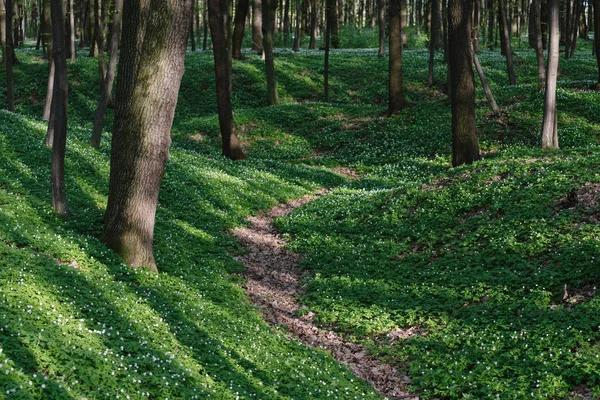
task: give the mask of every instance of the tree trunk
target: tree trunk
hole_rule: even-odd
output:
[[[74,63],[76,59],[75,34],[75,22],[74,13],[73,0],[68,0],[69,14],[69,33],[70,63]]]
[[[407,0],[400,0],[401,24],[401,38],[402,48],[405,48],[407,44],[406,28],[408,25],[408,9]]]
[[[6,37],[5,33],[6,31],[6,18],[5,1],[0,0],[0,43],[2,51],[2,67],[4,67],[6,60],[6,55],[7,51],[6,44]]]
[[[52,148],[51,175],[52,201],[53,208],[55,212],[64,217],[68,217],[69,213],[64,178],[65,152],[66,144],[67,122],[68,88],[65,48],[65,42],[62,0],[51,0],[51,15],[53,30],[53,49],[52,54],[55,66],[55,81],[52,105],[54,117],[50,123],[53,123],[54,137]]]
[[[234,29],[232,39],[232,57],[236,59],[242,59],[241,51],[245,27],[245,23],[247,15],[249,8],[249,0],[238,0],[237,6],[235,14],[234,25]]]
[[[13,43],[14,38],[10,33],[12,29],[13,19],[13,0],[5,0],[6,16],[5,15],[6,21],[5,25],[6,29],[5,50],[4,56],[7,88],[7,110],[13,112],[14,112],[14,90],[13,67],[14,62],[13,58],[14,42]]]
[[[548,56],[548,65],[546,75],[546,85],[543,120],[541,138],[541,147],[544,149],[555,149],[559,148],[557,130],[556,95],[556,89],[559,60],[559,42],[560,38],[559,17],[559,0],[548,0],[549,16],[549,34],[550,38]]]
[[[496,23],[495,17],[495,13],[494,0],[487,0],[488,18],[487,44],[487,47],[492,50],[494,49],[494,34]]]
[[[289,36],[291,31],[290,26],[290,0],[282,0],[284,3],[283,31],[284,37],[284,47],[287,48],[288,46]]]
[[[378,56],[381,57],[385,56],[386,49],[385,42],[385,16],[386,12],[385,7],[385,0],[377,0],[377,11],[379,34],[379,43]]]
[[[471,47],[471,28],[472,2],[468,0],[450,0],[448,7],[448,30],[449,64],[450,73],[452,77],[451,81],[452,87],[450,91],[451,95],[452,115],[452,146],[453,150],[452,163],[454,167],[464,164],[469,164],[479,159],[478,141],[476,131],[473,62]]]
[[[180,83],[184,70],[184,62],[192,4],[192,0],[142,0],[124,2],[123,13],[121,51],[116,92],[116,105],[111,154],[111,165],[108,200],[103,235],[104,242],[133,267],[146,267],[157,272],[152,246],[155,215],[159,191],[165,165],[169,156],[170,134]]]
[[[119,43],[120,37],[123,0],[115,0],[114,11],[112,19],[111,35],[109,39],[109,61],[106,75],[101,88],[100,95],[95,117],[90,145],[93,147],[99,147],[101,142],[102,130],[105,118],[106,109],[112,94],[112,88],[117,64]]]
[[[431,0],[431,21],[429,49],[428,79],[428,86],[433,86],[435,81],[434,76],[434,60],[435,52],[439,45],[440,41],[440,28],[439,30],[441,16],[440,7],[440,0]]]
[[[332,19],[336,15],[331,11],[335,6],[335,0],[326,0],[326,20],[325,43],[324,72],[324,101],[327,102],[329,101],[329,62],[331,39],[331,33]]]
[[[256,51],[260,54],[264,53],[263,52],[263,17],[262,13],[263,9],[262,4],[262,0],[253,0],[252,13],[253,30],[252,41],[252,49]]]
[[[341,15],[338,11],[338,2],[334,1],[332,6],[329,11],[332,17],[330,24],[331,27],[330,32],[330,39],[331,41],[330,46],[335,49],[339,48],[339,16]]]
[[[203,51],[206,51],[208,47],[207,43],[208,35],[208,21],[207,10],[205,6],[205,9],[202,15],[203,17]],[[207,0],[205,2],[206,5]]]
[[[478,58],[477,53],[473,50],[473,55],[474,63],[482,85],[484,89],[487,99],[491,107],[494,114],[497,115],[501,112],[494,98],[490,88],[488,84],[482,67]]]
[[[403,91],[402,68],[402,19],[401,0],[390,0],[389,25],[389,95],[387,116],[391,116],[397,113],[406,106],[406,102]]]
[[[511,43],[511,37],[509,29],[510,25],[509,25],[507,20],[506,5],[505,0],[499,0],[499,17],[501,20],[502,33],[504,51],[506,59],[507,68],[509,85],[516,85],[517,83],[516,76],[514,68],[513,57]]]
[[[274,18],[276,14],[277,0],[262,0],[263,8],[262,13],[263,19],[262,23],[263,35],[263,41],[265,61],[265,67],[267,86],[267,105],[278,105],[279,101],[276,80],[273,53],[273,41]]]
[[[47,85],[47,89],[44,109],[42,119],[45,120],[49,120],[51,111],[52,98],[54,90],[55,68],[54,59],[52,56],[52,44],[51,40],[52,34],[52,28],[50,4],[50,0],[43,0],[44,13],[43,30],[43,38],[44,46],[47,50],[49,70]]]
[[[300,0],[295,0],[296,16],[295,29],[293,47],[293,51],[299,52],[298,51],[300,50],[301,30],[301,7]]]
[[[597,60],[598,70],[598,83],[596,87],[597,90],[600,90],[600,0],[593,0],[594,27],[594,43],[595,55]]]
[[[98,59],[99,79],[100,89],[102,86],[104,81],[106,69],[106,64],[104,56],[104,40],[103,29],[101,28],[100,11],[100,7],[99,0],[94,0],[94,31],[93,35],[96,48],[94,52],[95,55]]]
[[[311,9],[310,10],[310,32],[309,49],[316,49],[316,42],[318,27],[318,0],[309,0]]]
[[[529,26],[534,29],[530,31],[530,36],[534,36],[535,44],[535,48],[537,63],[538,75],[538,79],[540,86],[544,86],[546,78],[545,76],[544,55],[543,44],[542,40],[541,21],[541,0],[533,0],[531,6],[530,19],[534,21]]]
[[[194,13],[192,13],[190,24],[190,30],[189,37],[191,44],[190,42],[191,47],[191,51],[194,52],[196,51],[196,38],[194,30]]]
[[[231,93],[229,84],[230,80],[231,67],[229,61],[225,27],[224,14],[227,12],[227,0],[209,0],[208,4],[209,12],[210,29],[212,38],[216,81],[217,103],[220,129],[222,140],[222,149],[223,155],[233,160],[244,159],[245,155],[240,146],[234,123],[231,101]]]

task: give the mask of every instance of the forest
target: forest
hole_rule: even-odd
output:
[[[600,0],[0,0],[0,144],[0,398],[15,399],[593,399],[600,398],[600,250],[600,28]]]

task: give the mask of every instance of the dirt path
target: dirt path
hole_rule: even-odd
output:
[[[245,289],[254,304],[261,307],[265,319],[268,323],[286,326],[290,333],[307,345],[328,349],[337,360],[345,364],[360,378],[371,383],[378,392],[391,399],[419,399],[418,394],[411,394],[406,388],[410,379],[389,365],[381,363],[361,345],[344,341],[343,337],[332,331],[319,328],[314,322],[314,314],[310,312],[306,313],[298,312],[302,308],[295,299],[304,293],[301,287],[302,275],[296,264],[301,257],[284,249],[285,242],[272,225],[274,219],[288,214],[295,209],[315,199],[329,191],[323,190],[313,195],[276,206],[264,213],[247,219],[252,225],[248,227],[235,229],[232,233],[249,249],[248,253],[238,258],[247,268]]]

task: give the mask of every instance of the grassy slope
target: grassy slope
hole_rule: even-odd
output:
[[[559,300],[565,283],[569,289],[598,283],[596,226],[587,222],[595,210],[556,208],[557,200],[582,183],[598,181],[596,148],[600,119],[598,94],[584,90],[596,76],[593,59],[586,53],[562,64],[559,98],[561,152],[543,153],[536,149],[543,96],[535,89],[535,60],[529,51],[519,51],[519,87],[506,87],[501,56],[486,51],[480,55],[498,101],[508,112],[499,120],[488,118],[484,94],[478,90],[478,121],[486,159],[470,167],[448,169],[450,141],[449,108],[437,91],[423,88],[428,53],[414,49],[405,53],[406,90],[413,106],[395,118],[381,119],[386,100],[386,60],[377,58],[375,51],[340,51],[332,56],[332,104],[320,103],[321,52],[279,53],[281,107],[263,108],[262,63],[256,56],[234,65],[234,103],[236,118],[250,151],[250,160],[232,164],[219,156],[211,64],[209,53],[189,55],[174,127],[173,145],[158,208],[155,247],[161,275],[128,270],[98,241],[106,199],[109,148],[107,140],[98,151],[87,147],[96,96],[96,65],[84,57],[71,67],[71,100],[67,182],[73,219],[65,224],[52,215],[49,203],[49,151],[41,146],[44,126],[35,116],[40,115],[45,67],[29,52],[22,52],[23,64],[17,67],[18,114],[0,113],[0,238],[7,246],[0,246],[2,353],[0,387],[23,397],[92,398],[150,394],[154,397],[213,397],[305,398],[371,396],[371,390],[322,353],[296,344],[269,329],[246,303],[234,274],[240,267],[230,255],[241,250],[225,232],[252,212],[322,186],[345,186],[278,223],[294,240],[291,246],[306,255],[305,266],[312,271],[305,300],[324,322],[369,344],[385,358],[409,367],[417,389],[430,396],[482,398],[498,394],[501,398],[562,397],[577,383],[598,386],[598,299],[568,307]],[[413,325],[421,326],[428,335],[389,343],[384,332]],[[328,168],[350,165],[365,174],[361,182],[349,183]]]

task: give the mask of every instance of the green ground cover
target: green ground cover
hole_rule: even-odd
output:
[[[372,50],[338,50],[331,55],[331,104],[321,102],[322,52],[279,50],[276,55],[282,106],[264,108],[263,64],[255,54],[233,64],[235,118],[249,159],[235,163],[220,157],[211,53],[189,53],[173,130],[173,143],[158,206],[154,249],[161,274],[127,269],[99,240],[106,203],[110,134],[96,150],[88,146],[98,93],[96,60],[83,57],[69,67],[70,93],[67,187],[72,219],[63,223],[51,210],[49,180],[50,151],[42,145],[46,125],[40,120],[47,67],[34,50],[21,50],[15,70],[17,113],[0,113],[0,394],[12,398],[237,398],[378,398],[373,390],[324,352],[289,341],[283,329],[268,327],[244,297],[234,255],[244,251],[226,231],[259,210],[323,187],[338,187],[331,193],[276,222],[291,240],[290,247],[304,255],[308,294],[301,300],[317,313],[321,323],[367,345],[384,359],[410,371],[415,391],[429,398],[564,398],[574,386],[583,384],[600,394],[600,301],[592,295],[600,280],[597,204],[579,202],[571,192],[586,184],[590,194],[599,181],[600,94],[587,90],[598,74],[589,50],[579,51],[573,59],[561,62],[559,86],[559,152],[541,152],[537,147],[544,96],[536,86],[534,53],[520,48],[517,52],[519,86],[508,87],[501,55],[483,50],[480,57],[503,115],[492,118],[481,88],[477,90],[478,126],[484,159],[471,166],[449,169],[450,109],[438,88],[425,88],[428,53],[422,49],[404,52],[406,94],[412,105],[394,118],[385,119],[387,60]],[[415,326],[422,334],[392,341],[387,333]],[[363,179],[350,181],[333,170],[340,166],[357,169]],[[435,75],[442,81],[445,73],[440,53]]]

